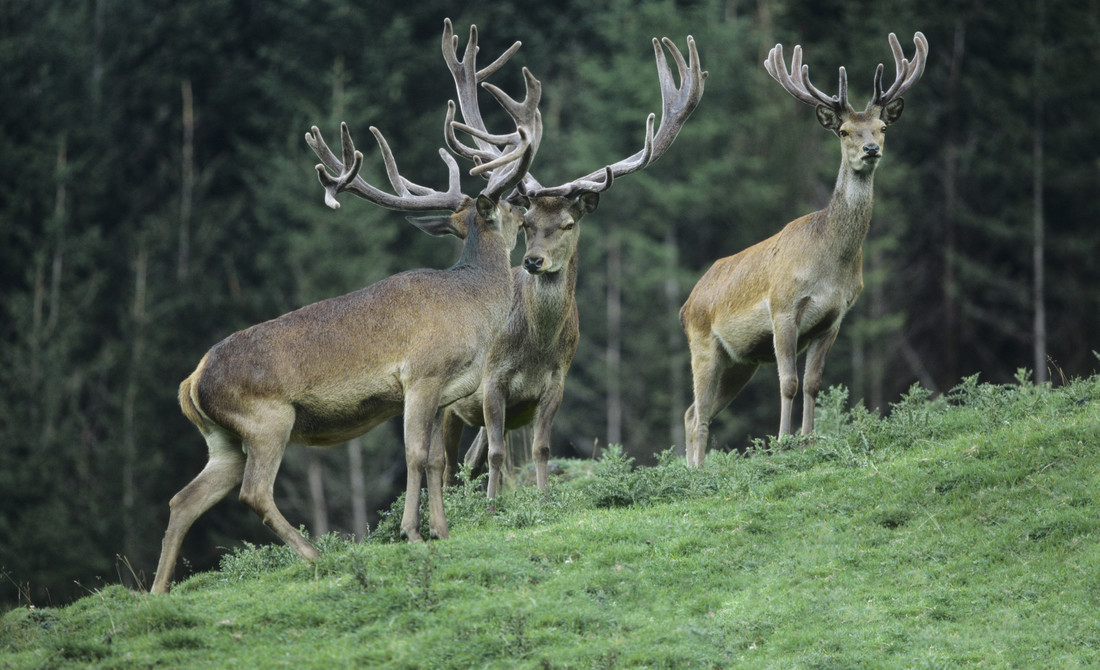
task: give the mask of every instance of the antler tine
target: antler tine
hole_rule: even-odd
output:
[[[499,150],[494,146],[489,149],[482,149],[468,146],[460,141],[455,133],[456,128],[473,135],[477,139],[485,139],[488,133],[483,133],[477,129],[455,120],[455,114],[456,108],[453,100],[448,100],[448,109],[445,117],[444,134],[445,140],[449,148],[457,154],[473,161],[477,164],[495,159],[499,154]],[[478,146],[487,146],[481,142],[478,142]]]
[[[796,45],[793,50],[791,70],[788,72],[783,54],[782,44],[775,44],[764,63],[766,71],[789,93],[798,100],[813,106],[823,105],[839,112],[849,110],[846,72],[843,67],[839,67],[839,94],[831,97],[815,87],[809,80],[809,66],[802,63],[802,46]]]
[[[349,184],[356,178],[361,167],[363,158],[361,152],[352,150],[349,156],[348,145],[342,142],[344,154],[344,162],[339,160],[324,141],[318,127],[314,126],[305,135],[306,141],[323,163],[316,166],[319,179],[325,189],[325,204],[333,209],[340,209],[340,204],[334,196],[341,191],[347,189]],[[326,167],[336,173],[335,178],[327,172]],[[342,124],[342,138],[347,125]]]
[[[387,174],[396,194],[390,194],[371,185],[358,174],[363,162],[363,154],[355,149],[346,123],[341,123],[341,135],[344,160],[338,160],[324,141],[318,128],[314,125],[310,132],[305,134],[305,139],[322,163],[316,166],[318,177],[326,192],[325,203],[336,210],[340,205],[335,196],[340,192],[347,191],[386,208],[402,211],[425,211],[444,210],[457,211],[470,199],[461,192],[459,167],[453,157],[441,149],[440,154],[448,168],[449,175],[447,192],[441,192],[413,183],[400,175],[393,154],[381,132],[372,125],[370,129],[380,147]],[[329,174],[328,170],[335,172],[336,176]]]
[[[479,71],[476,68],[476,62],[478,35],[476,25],[471,25],[468,42],[462,59],[457,58],[458,37],[454,33],[451,20],[447,17],[444,21],[444,28],[442,40],[442,53],[456,85],[459,109],[464,123],[483,132],[487,132],[477,101],[477,84],[495,72],[516,53],[523,43],[517,41],[488,66]],[[451,146],[457,153],[473,160],[484,160],[488,155],[490,160],[498,156],[502,153],[498,147],[475,136],[477,147],[477,153],[455,141],[458,146]]]
[[[541,100],[541,83],[525,66],[522,70],[525,81],[526,96],[522,102],[516,101],[499,88],[486,82],[481,85],[492,94],[516,123],[516,132],[505,135],[495,135],[463,123],[451,123],[455,129],[467,132],[487,143],[501,144],[505,146],[492,161],[482,162],[469,171],[471,175],[488,174],[489,182],[482,193],[495,200],[510,191],[525,179],[541,139],[542,125],[538,105]]]
[[[656,57],[662,96],[662,115],[661,124],[656,133],[652,155],[646,164],[656,161],[670,146],[688,118],[700,101],[708,72],[702,71],[695,41],[690,34],[687,38],[690,62],[686,62],[673,41],[667,37],[662,38],[660,43],[654,38],[653,44]],[[676,86],[662,48],[661,43],[668,49],[676,63],[681,86]]]
[[[615,178],[639,171],[655,161],[670,147],[686,121],[698,104],[702,96],[708,72],[701,70],[700,61],[694,37],[688,36],[687,40],[689,53],[686,61],[673,41],[667,37],[652,40],[658,72],[658,77],[662,95],[662,116],[660,126],[654,132],[655,114],[648,114],[646,122],[646,131],[643,148],[631,156],[572,181],[555,187],[531,189],[534,195],[552,195],[567,196],[583,190],[599,192],[609,189]],[[680,83],[678,87],[662,45],[669,50],[676,64]]]
[[[895,62],[896,68],[895,80],[888,90],[883,93],[881,80],[883,69],[881,63],[876,70],[874,96],[868,105],[868,109],[872,106],[883,106],[907,92],[921,77],[925,68],[928,49],[928,42],[924,35],[919,31],[914,34],[915,53],[914,60],[910,62],[904,58],[904,52],[895,34],[890,32],[888,39]]]

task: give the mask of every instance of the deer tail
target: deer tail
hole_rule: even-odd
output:
[[[203,413],[198,409],[196,394],[196,385],[203,366],[200,364],[199,368],[187,378],[181,382],[179,389],[179,404],[184,415],[205,434],[207,430],[206,422]]]

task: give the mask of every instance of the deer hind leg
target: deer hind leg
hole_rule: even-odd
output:
[[[444,485],[451,486],[457,484],[457,473],[459,469],[458,450],[464,425],[461,419],[452,411],[448,409],[444,412],[441,429],[446,465],[444,472]]]
[[[422,479],[428,466],[434,432],[441,432],[441,426],[436,423],[440,391],[437,387],[425,388],[411,388],[407,390],[404,409],[404,432],[407,472],[406,497],[400,532],[409,542],[417,542],[422,540],[419,530],[419,514]],[[432,505],[432,471],[428,471],[429,504]],[[441,489],[442,470],[440,466],[439,475]],[[433,525],[432,532],[439,532]],[[442,436],[435,436],[441,441]]]
[[[464,456],[464,461],[470,468],[472,476],[479,476],[485,470],[487,458],[487,452],[488,442],[486,428],[480,428],[471,445]]]
[[[808,435],[813,432],[816,397],[821,387],[826,357],[838,333],[839,328],[835,328],[817,340],[812,341],[807,350],[803,384],[803,410],[802,435]]]
[[[759,366],[747,363],[734,364],[719,342],[712,338],[705,350],[692,346],[692,362],[694,401],[685,414],[685,435],[688,443],[686,453],[688,465],[702,466],[709,438],[709,425],[712,418],[731,403],[752,377]]]
[[[442,426],[444,418],[444,410],[438,409],[431,428],[428,458],[425,466],[429,503],[429,527],[431,537],[437,539],[449,539],[449,529],[446,520],[443,502],[443,481],[447,463],[443,438]],[[456,421],[461,429],[461,421]]]
[[[241,483],[245,465],[245,455],[241,447],[241,442],[223,431],[217,429],[205,435],[209,452],[209,459],[203,470],[185,487],[170,500],[170,520],[163,540],[161,553],[151,591],[155,593],[168,593],[171,581],[184,538],[194,521]]]
[[[244,441],[247,457],[239,500],[253,510],[267,527],[271,530],[301,558],[308,561],[320,558],[320,553],[283,516],[274,502],[274,483],[283,457],[294,419],[293,408],[287,407],[266,412],[262,417],[253,417],[254,429],[248,431]]]

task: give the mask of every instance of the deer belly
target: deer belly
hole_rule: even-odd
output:
[[[311,446],[329,446],[336,445],[362,435],[388,419],[400,415],[403,409],[403,403],[392,399],[369,398],[353,403],[342,404],[338,403],[326,404],[319,401],[313,402],[307,398],[295,404],[295,422],[289,442]]]
[[[733,364],[755,364],[775,362],[773,329],[768,301],[761,302],[746,313],[734,315],[712,326],[712,334],[721,344]]]
[[[807,297],[800,303],[795,320],[798,331],[797,350],[801,353],[813,341],[822,337],[838,328],[845,312],[842,308],[837,307],[839,299],[826,301],[820,301]]]

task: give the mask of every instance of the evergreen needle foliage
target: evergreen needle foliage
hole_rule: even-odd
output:
[[[1095,495],[1100,464],[1100,376],[1057,387],[1036,386],[1021,372],[1018,384],[992,385],[970,378],[942,397],[914,386],[885,419],[847,402],[847,390],[832,387],[821,402],[820,434],[811,438],[757,443],[748,454],[712,453],[701,470],[687,468],[668,451],[655,467],[637,467],[621,449],[609,449],[599,461],[571,462],[546,497],[529,487],[504,492],[492,510],[468,472],[447,497],[453,539],[412,545],[397,542],[389,519],[364,543],[332,535],[316,539],[323,555],[313,566],[299,561],[283,545],[249,546],[224,556],[220,570],[201,573],[177,585],[171,596],[153,597],[111,584],[64,608],[18,607],[0,617],[0,668],[97,667],[246,667],[817,668],[1096,667],[1100,662],[1100,505]]]

